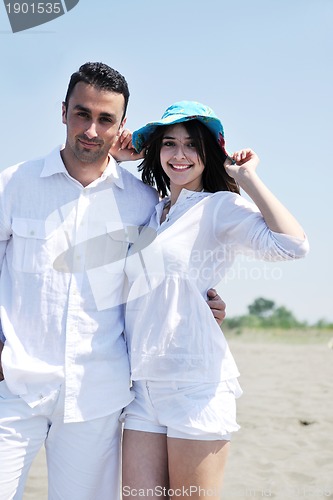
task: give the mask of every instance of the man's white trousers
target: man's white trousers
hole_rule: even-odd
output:
[[[41,447],[45,444],[48,470],[48,500],[118,500],[120,484],[120,450],[121,430],[119,422],[119,412],[102,418],[78,423],[63,423],[63,394],[58,392],[42,400],[35,408],[31,408],[20,398],[10,393],[4,380],[0,384],[0,500],[22,500],[24,488],[31,464]]]

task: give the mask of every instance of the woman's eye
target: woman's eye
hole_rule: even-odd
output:
[[[170,147],[174,146],[174,143],[170,141],[165,141],[164,143],[163,141],[163,146]]]

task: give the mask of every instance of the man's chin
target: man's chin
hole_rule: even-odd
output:
[[[76,156],[78,160],[79,160],[83,163],[94,163],[101,160],[105,157],[106,159],[107,155],[104,151],[99,150],[98,152],[87,151],[83,151],[81,150],[76,152]]]

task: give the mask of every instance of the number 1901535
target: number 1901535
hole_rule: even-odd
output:
[[[6,4],[6,7],[8,14],[58,14],[62,13],[62,3],[40,2],[26,2],[20,3],[16,2],[14,3],[10,3]]]

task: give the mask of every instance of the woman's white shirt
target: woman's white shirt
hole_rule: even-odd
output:
[[[257,207],[238,194],[225,191],[216,193],[194,192],[183,189],[164,222],[160,225],[160,219],[166,200],[161,201],[156,207],[148,226],[144,228],[135,244],[131,248],[125,265],[130,288],[126,308],[125,327],[131,366],[132,379],[214,382],[226,380],[239,376],[239,372],[223,334],[206,302],[208,289],[217,285],[223,279],[238,254],[249,255],[256,259],[272,261],[297,259],[305,256],[308,251],[308,241],[273,232],[269,229]]]

